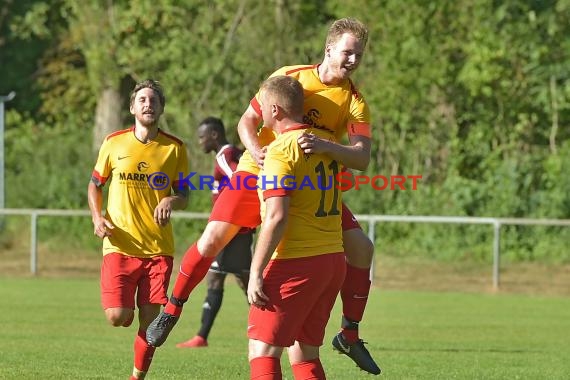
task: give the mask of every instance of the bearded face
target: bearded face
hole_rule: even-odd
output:
[[[149,88],[143,88],[137,92],[133,103],[130,108],[130,112],[141,125],[148,127],[156,125],[163,112],[163,108],[158,95],[155,91]]]

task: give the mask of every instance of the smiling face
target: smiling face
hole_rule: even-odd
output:
[[[341,80],[347,79],[358,67],[362,59],[365,47],[365,43],[360,40],[356,37],[349,33],[345,33],[335,42],[331,43],[327,46],[325,51],[326,57],[326,61],[329,71],[336,79]]]
[[[137,91],[130,107],[130,111],[135,117],[138,123],[146,127],[157,125],[159,119],[163,112],[163,107],[159,96],[152,88],[145,87]]]

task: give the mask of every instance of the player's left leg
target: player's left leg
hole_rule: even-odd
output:
[[[359,337],[359,324],[363,317],[367,302],[371,284],[370,277],[370,270],[374,253],[374,246],[363,231],[350,210],[343,203],[343,241],[345,249],[346,263],[346,276],[341,291],[341,297],[343,305],[343,312],[341,330],[334,338],[332,343],[334,349],[348,356],[362,369],[373,374],[378,374],[382,371],[375,362]]]
[[[312,281],[310,295],[305,295],[307,302],[303,307],[308,311],[301,327],[297,332],[294,344],[288,348],[289,359],[295,379],[326,379],[325,372],[319,357],[319,348],[323,342],[326,326],[336,299],[341,288],[345,277],[345,255],[341,253],[322,255],[314,259],[308,283]]]
[[[282,371],[280,361],[281,356],[283,351],[283,347],[272,345],[259,340],[249,339],[249,345],[248,358],[250,366],[250,380],[278,380],[282,379]]]
[[[156,348],[147,344],[146,339],[146,330],[148,326],[159,314],[161,305],[159,304],[147,304],[139,307],[139,328],[134,343],[134,365],[131,379],[144,379],[149,369]]]
[[[294,379],[326,379],[325,373],[319,355],[319,346],[310,345],[296,341],[293,346],[288,347],[288,355],[294,377]]]
[[[362,319],[366,306],[371,285],[370,276],[370,270],[374,251],[374,247],[368,238],[360,228],[351,229],[343,231],[343,240],[345,249],[346,263],[346,279],[341,290],[341,296],[343,304],[343,326],[341,330],[348,342],[355,342],[359,339],[358,328],[358,324]]]

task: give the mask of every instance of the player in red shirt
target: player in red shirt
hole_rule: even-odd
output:
[[[225,278],[228,273],[234,274],[239,285],[245,293],[249,277],[249,270],[251,262],[251,248],[254,229],[248,228],[242,228],[239,232],[217,256],[210,268],[206,277],[207,285],[207,295],[202,306],[201,326],[196,335],[187,341],[177,344],[178,348],[189,348],[208,347],[207,339],[223,300]],[[221,192],[225,190],[235,170],[243,151],[235,146],[228,143],[225,133],[225,129],[221,119],[214,117],[209,117],[200,122],[198,129],[199,143],[204,153],[215,152],[214,183],[212,191],[212,201],[214,205]]]

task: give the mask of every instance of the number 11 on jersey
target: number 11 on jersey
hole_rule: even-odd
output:
[[[338,195],[339,188],[338,179],[339,169],[337,161],[332,161],[328,166],[329,172],[332,171],[332,175],[327,176],[326,170],[323,161],[321,161],[316,165],[315,170],[319,183],[320,195],[319,206],[314,215],[317,217],[325,217],[331,215],[339,215],[340,213],[338,206]],[[332,186],[333,198],[329,211],[325,211],[325,198],[328,190],[331,190]],[[327,188],[327,178],[330,178],[331,182]]]

